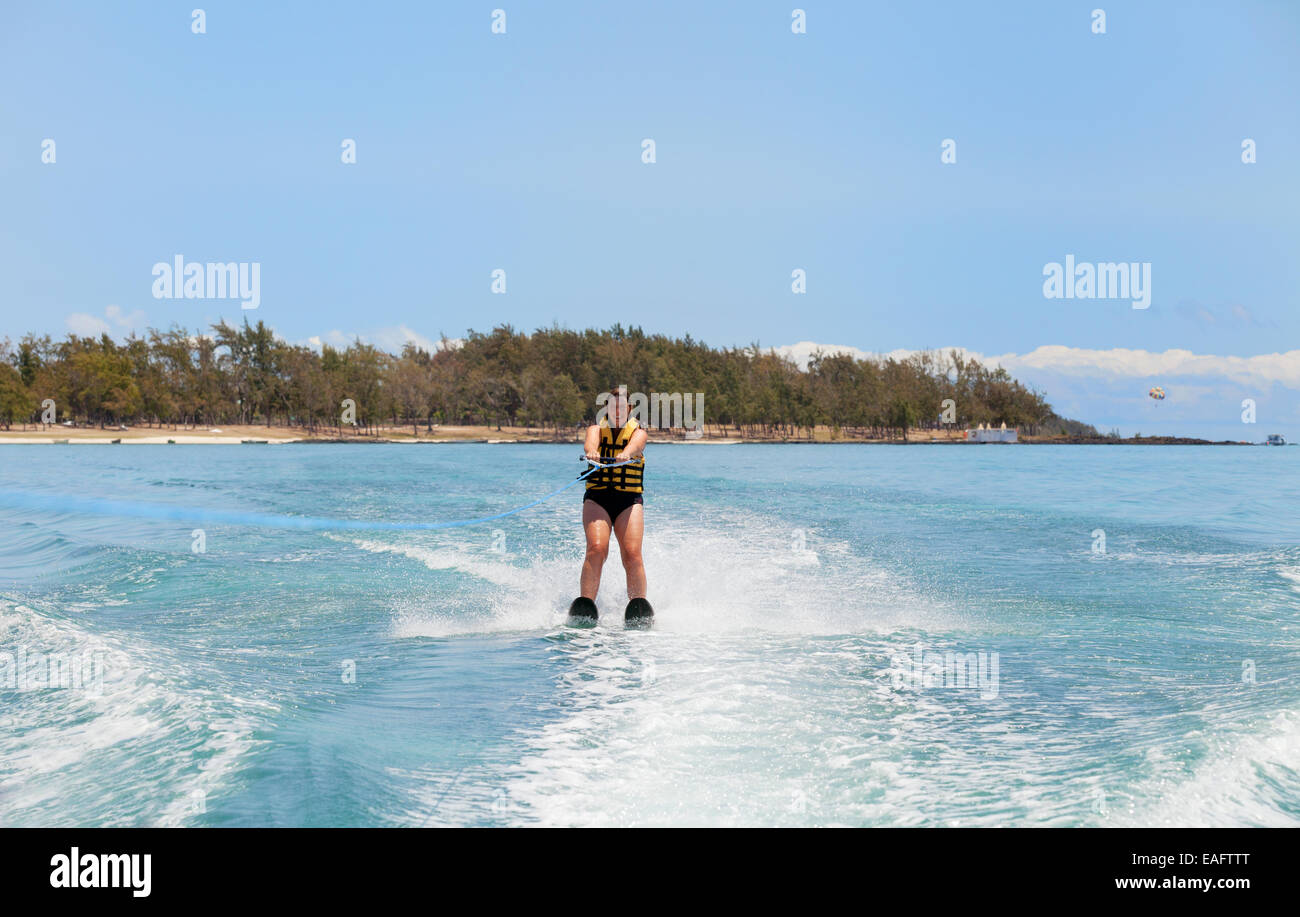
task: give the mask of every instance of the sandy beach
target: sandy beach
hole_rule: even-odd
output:
[[[410,428],[381,427],[371,434],[356,433],[347,429],[323,428],[312,434],[301,428],[259,425],[234,425],[217,427],[153,426],[119,428],[75,427],[30,425],[25,429],[18,427],[0,433],[0,443],[52,444],[66,442],[70,444],[109,444],[118,441],[123,445],[196,444],[232,444],[258,443],[277,444],[300,442],[483,442],[487,441],[544,442],[568,441],[536,430],[477,426],[435,427],[432,433],[422,429],[419,436],[413,435]]]
[[[431,433],[422,427],[416,436],[409,427],[377,427],[369,434],[324,427],[313,434],[300,428],[258,425],[239,425],[216,427],[130,427],[126,429],[29,425],[25,429],[17,425],[9,430],[0,430],[0,444],[110,444],[118,441],[121,445],[204,444],[240,445],[250,442],[272,444],[304,442],[411,443],[444,443],[467,442],[500,443],[535,443],[580,442],[578,433],[557,435],[554,430],[543,431],[538,428],[479,426],[435,426]],[[789,438],[753,436],[707,434],[698,439],[686,439],[680,434],[657,434],[651,437],[651,444],[725,445],[747,443],[801,442],[886,442],[858,437],[835,436],[829,428],[818,427],[810,440],[804,435]],[[963,430],[917,431],[908,438],[910,442],[959,442],[963,440]]]
[[[580,443],[580,433],[558,434],[554,431],[523,427],[465,426],[435,426],[432,432],[422,428],[416,436],[408,426],[372,428],[371,433],[357,433],[346,429],[322,428],[311,434],[301,428],[257,425],[238,425],[219,427],[137,427],[122,429],[28,425],[0,431],[0,444],[19,444],[226,445],[308,443],[398,443],[417,444],[462,443],[512,444],[519,443]],[[741,435],[730,429],[725,436],[714,433],[688,440],[679,433],[658,432],[650,438],[650,444],[713,445],[800,443],[851,443],[901,446],[901,438],[883,439],[840,433],[819,425],[810,439],[804,430],[794,437]],[[1036,436],[1021,432],[1019,438],[1021,444],[1180,445],[1252,445],[1248,442],[1211,441],[1173,437],[1150,437],[1112,440],[1102,437]],[[906,444],[968,444],[963,429],[944,430],[915,430],[910,432]]]

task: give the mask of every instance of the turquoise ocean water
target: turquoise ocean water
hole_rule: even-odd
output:
[[[651,446],[647,453],[647,572],[659,623],[652,632],[624,631],[622,566],[611,551],[595,630],[563,625],[580,566],[579,488],[499,524],[440,531],[305,531],[82,512],[85,498],[218,511],[407,522],[459,519],[503,511],[555,489],[578,473],[576,445],[0,446],[0,824],[9,825],[1270,825],[1300,825],[1300,448],[1016,446]],[[62,658],[96,677],[51,688],[30,673]],[[56,511],[35,512],[2,494],[48,495]]]

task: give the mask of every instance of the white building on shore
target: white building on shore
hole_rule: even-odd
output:
[[[1004,421],[999,430],[991,427],[986,428],[982,423],[978,428],[966,431],[965,437],[967,441],[978,443],[1018,443],[1018,431],[1014,429],[1008,429]]]

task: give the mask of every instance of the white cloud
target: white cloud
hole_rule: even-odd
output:
[[[75,335],[91,337],[97,337],[103,334],[121,333],[145,329],[146,315],[142,310],[135,310],[128,314],[115,304],[111,304],[106,307],[103,318],[84,312],[72,313],[65,318],[66,328]]]
[[[322,335],[314,335],[307,338],[306,343],[318,351],[326,345],[336,348],[345,348],[353,342],[354,338],[344,335],[340,330],[334,329]]]
[[[65,324],[68,330],[75,335],[86,337],[98,337],[103,334],[109,333],[111,329],[108,323],[102,319],[86,313],[72,313],[66,317]]]
[[[814,352],[820,350],[829,355],[844,353],[850,355],[857,359],[866,359],[878,356],[851,346],[818,344],[807,340],[796,344],[779,346],[772,349],[780,355],[789,357],[802,368],[806,368]]]
[[[1153,378],[1198,377],[1205,379],[1227,379],[1242,385],[1255,387],[1276,384],[1300,390],[1300,350],[1246,357],[1204,354],[1178,349],[1155,352],[1137,349],[1116,348],[1101,350],[1069,347],[1061,345],[1044,345],[1024,354],[985,355],[956,347],[934,348],[943,353],[953,350],[991,366],[1002,366],[1014,375],[1027,369],[1076,377],[1123,378]],[[848,352],[859,358],[876,357],[902,359],[918,351],[897,350],[882,354],[870,354],[857,348],[802,342],[773,349],[791,357],[804,367],[812,352],[819,348],[828,352]]]
[[[1055,371],[1066,375],[1140,378],[1153,377],[1176,377],[1225,378],[1246,386],[1277,385],[1300,390],[1300,350],[1245,357],[1194,353],[1188,350],[1174,349],[1158,352],[1121,348],[1093,350],[1052,345],[1040,347],[1024,355],[1009,354],[992,359],[1010,371],[1022,368]]]
[[[422,335],[403,324],[381,328],[362,334],[345,334],[336,328],[322,335],[312,335],[303,342],[318,350],[327,344],[332,347],[344,349],[357,340],[368,342],[386,352],[400,354],[408,341],[431,354],[442,348],[441,342]],[[457,338],[447,340],[447,349],[457,349],[464,344],[464,340]]]
[[[124,313],[119,306],[110,304],[105,311],[106,317],[121,328],[142,329],[146,322],[146,314],[141,310],[135,310],[129,314]]]
[[[390,353],[401,353],[406,343],[413,343],[419,348],[431,353],[435,352],[438,348],[437,342],[419,334],[403,324],[398,326],[379,329],[370,335],[371,341],[377,346]]]

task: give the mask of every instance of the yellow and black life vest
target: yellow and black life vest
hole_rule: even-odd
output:
[[[630,464],[607,470],[597,471],[588,477],[586,489],[610,489],[630,493],[643,493],[644,456],[639,456]],[[627,423],[616,435],[607,419],[602,418],[600,426],[600,436],[599,455],[605,461],[613,460],[627,446],[639,425],[635,419],[629,419]]]

